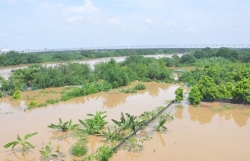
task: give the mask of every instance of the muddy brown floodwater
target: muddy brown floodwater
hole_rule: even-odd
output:
[[[174,99],[174,91],[179,86],[170,86],[166,84],[160,84],[154,83],[146,83],[147,89],[134,94],[126,94],[114,92],[104,92],[83,97],[76,98],[68,101],[32,110],[28,110],[24,111],[27,105],[28,99],[32,97],[38,102],[42,102],[49,98],[57,98],[62,88],[47,89],[42,91],[31,91],[22,93],[22,101],[15,101],[10,98],[4,98],[0,99],[0,125],[1,129],[0,134],[0,156],[1,160],[10,161],[35,161],[40,160],[39,150],[43,147],[43,143],[47,144],[50,140],[54,146],[59,144],[62,146],[61,151],[66,154],[65,161],[71,161],[74,159],[80,159],[70,156],[68,149],[76,142],[75,138],[67,137],[68,133],[57,132],[46,127],[52,123],[57,124],[60,117],[64,121],[72,119],[74,123],[78,123],[78,119],[85,119],[87,113],[94,113],[97,111],[107,111],[107,120],[115,119],[119,119],[121,112],[127,112],[134,115],[139,115],[144,111],[152,110],[160,106],[165,106],[165,101]],[[132,153],[121,149],[109,160],[114,161],[125,161],[129,160],[142,161],[148,160],[169,161],[249,161],[250,157],[249,148],[250,150],[250,120],[250,108],[246,106],[237,108],[231,110],[215,111],[207,107],[195,107],[189,106],[187,100],[182,101],[183,108],[177,108],[174,103],[167,111],[174,115],[175,120],[166,124],[168,131],[164,133],[156,133],[152,131],[152,124],[148,129],[153,137],[150,141],[144,142],[144,150],[140,153]],[[35,145],[35,149],[30,151],[28,155],[22,156],[20,152],[13,153],[10,149],[4,149],[3,147],[7,142],[15,140],[17,133],[22,137],[26,134],[36,132],[39,133],[28,140]],[[101,138],[95,137],[90,137],[88,145],[89,147],[89,153],[94,152],[102,143]],[[215,103],[211,105],[218,108],[223,105]]]

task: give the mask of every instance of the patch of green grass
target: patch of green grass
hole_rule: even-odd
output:
[[[146,89],[146,86],[143,84],[138,84],[130,88],[125,89],[121,89],[120,92],[125,93],[136,93],[137,90],[142,90]]]
[[[47,102],[45,103],[50,104],[55,104],[59,102],[61,100],[59,99],[50,99],[45,101]]]

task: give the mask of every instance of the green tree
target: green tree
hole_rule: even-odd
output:
[[[233,97],[234,98],[238,99],[243,100],[248,103],[250,103],[250,80],[245,78],[246,79],[243,79],[237,83],[232,93]]]
[[[229,91],[226,85],[222,84],[218,86],[218,97],[221,98],[230,98],[231,96],[231,91]]]
[[[189,94],[188,99],[190,103],[194,105],[198,105],[200,102],[202,98],[202,96],[198,87],[197,86],[193,86]]]
[[[183,89],[179,87],[179,89],[178,87],[175,91],[176,98],[175,96],[175,101],[177,101],[178,102],[183,100],[184,99],[183,96]]]
[[[188,64],[192,64],[196,62],[196,57],[192,54],[184,54],[180,59],[180,63]]]
[[[208,76],[204,76],[198,81],[197,86],[199,89],[203,99],[210,99],[212,101],[216,99],[218,94],[217,86],[214,82],[213,78],[212,78]]]

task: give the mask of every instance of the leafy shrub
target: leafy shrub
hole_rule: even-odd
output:
[[[146,86],[143,84],[138,84],[133,88],[136,90],[142,90],[146,89]]]
[[[101,116],[107,112],[101,112],[97,111],[95,115],[91,114],[87,114],[87,115],[92,117],[93,118],[86,119],[83,121],[79,119],[79,122],[83,125],[85,129],[83,131],[91,135],[94,134],[100,134],[100,130],[102,130],[107,123],[104,119],[108,116],[107,115]]]
[[[54,104],[59,102],[61,100],[59,99],[50,99],[45,101],[47,102],[45,103],[50,104]]]
[[[21,99],[21,95],[19,90],[16,90],[13,95],[13,97],[12,95],[13,99]]]
[[[72,130],[79,126],[79,124],[73,124],[71,118],[69,122],[67,122],[63,123],[61,118],[59,118],[59,124],[58,125],[52,124],[48,126],[50,128],[61,131],[65,132],[69,130]]]
[[[87,153],[88,149],[88,148],[85,141],[79,141],[73,145],[72,146],[70,152],[71,150],[71,154],[79,157],[83,156]]]
[[[30,109],[34,108],[38,106],[38,102],[36,101],[30,100],[32,101],[29,101],[28,105],[28,109]]]

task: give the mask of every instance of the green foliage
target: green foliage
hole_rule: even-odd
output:
[[[127,113],[125,114],[126,116],[126,118],[125,118],[123,113],[121,113],[121,116],[120,121],[119,121],[112,119],[113,122],[119,127],[119,131],[120,131],[124,130],[129,129],[133,132],[135,133],[135,130],[138,125],[142,124],[142,122],[137,122],[136,117],[136,116],[131,115]]]
[[[183,89],[179,87],[179,89],[178,87],[175,91],[176,98],[175,96],[175,101],[177,101],[178,102],[183,100],[184,99],[183,90]]]
[[[43,150],[39,150],[40,154],[42,155],[42,159],[48,159],[57,158],[58,156],[58,154],[54,153],[53,152],[53,147],[51,147],[51,142],[49,142],[46,146],[41,149]],[[58,148],[56,152],[59,152],[59,150]],[[60,147],[59,144],[58,147]]]
[[[38,106],[38,102],[36,101],[30,100],[32,101],[29,101],[28,105],[28,109],[30,109],[34,108]]]
[[[134,89],[135,87],[135,90],[142,90],[146,89],[146,86],[143,84],[139,84],[135,85]]]
[[[7,148],[12,147],[12,149],[14,149],[16,145],[21,144],[22,148],[21,151],[22,149],[22,155],[24,155],[24,152],[28,152],[28,151],[30,148],[34,149],[34,146],[30,143],[26,141],[28,139],[33,136],[37,134],[37,132],[33,133],[25,135],[23,139],[22,140],[18,134],[17,135],[17,140],[12,142],[10,142],[5,145],[4,144],[4,148]]]
[[[84,127],[83,131],[90,135],[93,135],[100,134],[100,132],[104,127],[107,123],[105,120],[105,119],[107,116],[108,115],[104,115],[104,116],[102,115],[106,113],[106,111],[103,112],[97,111],[95,115],[91,114],[87,114],[87,115],[92,117],[93,118],[86,119],[83,121],[79,119],[79,121]]]
[[[85,157],[82,161],[91,161],[95,160],[102,161],[108,161],[109,159],[110,158],[111,158],[114,152],[112,148],[108,146],[107,146],[103,145],[105,146],[100,146],[96,151],[96,152],[89,155]]]
[[[180,63],[187,64],[191,65],[192,64],[196,62],[196,57],[194,55],[190,54],[184,54],[180,59]]]
[[[131,152],[129,151],[137,152],[141,152],[143,149],[143,145],[139,143],[140,142],[136,139],[138,138],[133,137],[131,138],[130,138],[127,140],[126,141],[123,149],[128,151]]]
[[[192,88],[189,94],[188,99],[190,103],[194,105],[198,105],[200,102],[202,98],[202,96],[198,87],[196,86],[192,87]]]
[[[102,133],[106,139],[105,138],[105,142],[109,141],[113,142],[114,141],[119,141],[123,139],[123,136],[120,131],[116,129],[112,131],[111,131],[109,127],[107,132],[103,131],[102,132]]]
[[[243,79],[237,83],[232,93],[233,97],[237,99],[244,100],[245,102],[250,103],[250,80],[248,79]]]
[[[197,85],[198,89],[199,89],[203,99],[210,99],[212,101],[216,99],[218,94],[218,90],[216,84],[215,84],[213,79],[211,77],[207,76],[203,76],[198,82]]]
[[[173,115],[172,117],[169,113],[165,113],[165,114],[160,116],[158,121],[158,125],[154,127],[155,131],[160,132],[165,131],[168,129],[163,125],[168,121],[173,120]]]
[[[67,122],[63,123],[61,118],[59,118],[59,124],[58,125],[52,124],[48,126],[50,128],[64,132],[69,131],[67,130],[72,130],[78,127],[80,125],[78,124],[73,124],[71,118],[69,122]]]
[[[83,156],[88,152],[88,148],[85,141],[79,140],[81,141],[79,141],[73,145],[72,146],[70,150],[72,155],[78,156],[79,157]]]
[[[218,86],[218,98],[231,98],[232,89],[231,91],[228,91],[228,89],[226,85],[222,84]]]
[[[13,95],[12,98],[15,99],[21,99],[21,95],[19,90],[16,90]]]
[[[46,100],[46,103],[49,104],[55,104],[59,102],[61,100],[59,99],[50,99]]]
[[[143,84],[138,84],[130,88],[125,89],[121,89],[120,92],[127,93],[136,93],[137,90],[142,90],[146,89],[146,86]]]

